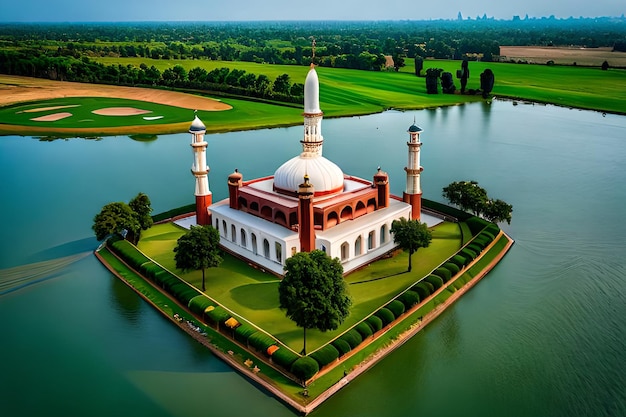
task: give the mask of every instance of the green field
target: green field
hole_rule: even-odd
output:
[[[350,316],[337,330],[325,333],[315,330],[307,330],[307,351],[311,352],[325,344],[351,327],[379,308],[387,304],[394,296],[411,286],[417,281],[428,274],[461,248],[461,230],[458,223],[443,223],[433,228],[433,239],[430,247],[420,249],[414,256],[412,273],[407,273],[408,259],[405,253],[376,262],[347,276],[346,280],[353,303]],[[274,276],[260,271],[230,256],[226,256],[224,261],[220,267],[208,269],[206,273],[206,293],[220,304],[271,334],[298,353],[302,348],[302,330],[286,317],[284,312],[278,308],[278,279]],[[170,223],[155,226],[144,232],[138,246],[141,251],[197,288],[201,287],[201,271],[194,271],[186,273],[176,269],[173,257],[173,249],[178,238],[184,234],[185,230]]]
[[[469,66],[471,73],[467,88],[479,89],[480,85],[480,73],[489,67],[495,74],[494,96],[514,98],[580,108],[626,114],[626,71],[617,69],[603,71],[598,68],[567,66],[554,66],[483,62],[470,62]],[[379,112],[389,108],[414,109],[464,103],[483,99],[477,97],[456,95],[426,95],[425,79],[414,77],[414,60],[406,58],[406,65],[398,72],[378,72],[318,67],[321,106],[327,116],[334,117]],[[149,66],[153,65],[161,71],[179,64],[188,70],[198,66],[209,70],[222,67],[244,70],[259,75],[265,73],[271,80],[284,73],[289,74],[292,82],[304,82],[308,66],[273,65],[252,63],[196,60],[156,60],[141,58],[105,58],[93,58],[105,64],[138,65],[144,63]],[[422,75],[427,68],[441,68],[454,74],[460,67],[460,61],[436,60],[425,60]],[[460,89],[460,82],[455,78],[456,87]]]

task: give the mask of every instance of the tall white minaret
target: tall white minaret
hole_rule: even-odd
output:
[[[420,164],[420,148],[422,144],[420,141],[420,134],[423,130],[416,125],[415,120],[408,130],[409,135],[408,148],[408,165],[405,169],[406,173],[406,189],[403,195],[403,201],[412,205],[411,216],[413,220],[419,220],[421,211],[421,200],[422,192],[420,182],[420,175],[423,170]]]
[[[303,156],[308,157],[322,156],[323,137],[321,133],[321,126],[323,115],[319,103],[319,80],[313,62],[305,80],[304,93],[304,137],[301,142],[303,146]]]
[[[209,168],[206,162],[206,153],[207,143],[204,139],[204,135],[207,131],[205,126],[196,114],[189,129],[192,136],[192,140],[191,144],[194,160],[191,170],[196,179],[195,193],[196,207],[196,223],[199,225],[211,225],[211,217],[208,208],[212,203],[212,194],[209,188],[208,177]]]

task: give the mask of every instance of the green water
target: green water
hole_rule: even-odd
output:
[[[402,193],[407,155],[407,129],[414,120],[422,127],[422,183],[425,197],[441,201],[441,188],[454,180],[475,179],[493,196],[514,205],[513,223],[503,227],[517,242],[493,272],[424,331],[314,411],[314,416],[626,416],[626,228],[623,218],[626,202],[626,117],[552,107],[495,101],[491,106],[480,104],[413,112],[389,112],[373,116],[323,121],[324,155],[352,174],[370,179],[379,165],[389,173],[393,193]],[[48,142],[28,137],[0,137],[1,206],[0,281],[0,416],[293,416],[293,412],[237,374],[164,319],[104,269],[90,253],[97,245],[90,229],[93,216],[108,201],[127,201],[140,191],[149,194],[156,212],[193,202],[194,181],[189,171],[192,160],[188,134],[162,136],[151,142],[134,141],[127,137],[111,137],[100,140],[71,139]],[[302,127],[209,135],[210,186],[216,199],[226,197],[226,176],[237,167],[247,179],[271,174],[284,161],[299,152]]]

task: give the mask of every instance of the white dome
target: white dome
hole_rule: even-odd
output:
[[[316,195],[328,194],[343,191],[344,176],[342,170],[335,164],[322,156],[308,157],[300,155],[289,160],[276,170],[274,177],[274,186],[276,190],[296,193],[298,191],[299,185],[303,183],[305,174],[309,176],[309,182],[313,185]]]
[[[308,73],[305,81],[304,90],[304,113],[313,114],[317,114],[322,113],[319,103],[319,80],[315,70],[312,66]]]
[[[201,121],[197,115],[196,114],[188,131],[192,133],[197,132],[201,132],[206,131],[206,128],[202,121]]]

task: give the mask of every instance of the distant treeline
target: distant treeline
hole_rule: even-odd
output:
[[[151,23],[70,23],[48,24],[0,23],[0,49],[21,50],[39,50],[41,54],[72,56],[76,58],[88,56],[140,57],[158,59],[201,59],[282,64],[305,65],[312,61],[314,38],[316,63],[324,66],[370,70],[381,70],[385,68],[385,56],[393,56],[396,67],[402,66],[403,57],[431,57],[445,59],[474,59],[489,61],[498,59],[500,45],[613,47],[622,51],[626,42],[626,18],[533,19],[516,17],[511,21],[495,20],[486,16],[465,20],[459,15],[459,20],[416,21],[332,22],[201,22]]]
[[[203,90],[214,93],[219,92],[237,96],[252,97],[291,103],[303,103],[304,86],[300,83],[291,83],[289,74],[283,74],[272,80],[265,75],[256,75],[239,69],[219,68],[210,71],[197,67],[187,71],[182,65],[176,65],[162,72],[154,66],[142,64],[138,67],[131,65],[106,65],[94,61],[86,57],[34,55],[33,52],[21,51],[0,50],[0,73],[64,81],[84,82],[88,83],[154,87],[158,86],[185,89]]]

